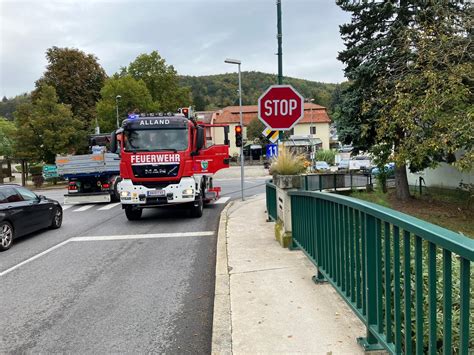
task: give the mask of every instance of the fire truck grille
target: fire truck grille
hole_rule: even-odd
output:
[[[137,178],[172,177],[177,177],[179,170],[179,164],[172,164],[168,165],[160,164],[158,165],[136,165],[132,166],[133,175]]]

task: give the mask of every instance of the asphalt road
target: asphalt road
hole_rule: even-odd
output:
[[[215,250],[219,215],[229,198],[240,198],[240,179],[215,180],[215,186],[222,186],[221,203],[207,206],[201,219],[189,218],[186,211],[177,209],[150,209],[145,211],[140,221],[128,222],[119,204],[79,206],[65,207],[63,227],[58,230],[47,230],[16,240],[11,249],[0,254],[0,353],[42,352],[95,353],[125,352],[194,353],[210,353],[211,343],[215,272]],[[264,191],[264,179],[253,178],[245,183],[247,197]],[[39,193],[61,201],[65,189],[57,190],[44,190]]]

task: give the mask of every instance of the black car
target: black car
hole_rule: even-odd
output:
[[[47,198],[43,196],[39,196],[27,189],[17,185],[9,184],[7,185],[0,185],[0,251],[8,250],[11,247],[13,239],[45,228],[57,229],[61,227],[63,214],[62,208],[58,202]]]

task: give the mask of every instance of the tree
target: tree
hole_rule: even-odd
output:
[[[55,88],[60,103],[66,104],[70,105],[73,115],[78,118],[84,121],[86,130],[91,127],[95,117],[95,107],[96,103],[100,98],[100,91],[107,76],[104,70],[100,65],[97,58],[91,54],[87,54],[77,49],[71,48],[59,48],[55,46],[46,50],[46,58],[49,63],[43,76],[36,83],[36,89],[33,95],[33,99],[37,98],[40,88],[44,85],[49,85]]]
[[[403,0],[399,2],[355,2],[348,0],[337,0],[338,5],[344,10],[352,13],[352,22],[341,26],[341,33],[347,48],[340,53],[338,58],[346,64],[345,73],[352,82],[351,87],[344,92],[344,99],[349,105],[341,109],[337,118],[338,128],[343,132],[343,137],[348,138],[351,133],[359,149],[369,149],[375,145],[387,147],[392,150],[397,161],[395,172],[398,199],[405,200],[409,198],[408,182],[406,172],[406,164],[411,165],[411,160],[418,162],[423,159],[418,158],[414,159],[412,155],[405,156],[399,152],[406,136],[411,130],[392,117],[393,109],[400,104],[398,92],[401,81],[406,79],[410,72],[411,63],[417,60],[419,54],[413,42],[413,35],[423,30],[427,23],[423,18],[440,19],[432,11],[432,3],[412,0]],[[439,4],[448,15],[444,22],[451,32],[445,32],[454,39],[460,36],[453,31],[458,25],[457,20],[462,16],[462,10],[470,6],[454,2],[444,2]],[[412,164],[417,170],[430,165],[425,161],[422,165]],[[413,83],[419,90],[423,90],[422,83]],[[416,122],[417,117],[410,116],[405,118]],[[417,135],[419,141],[424,139],[423,135]],[[446,55],[438,50],[439,55]],[[417,104],[415,99],[411,104]],[[389,132],[384,128],[390,127]],[[466,31],[465,27],[460,31]],[[357,126],[360,131],[358,135]]]
[[[106,132],[110,132],[116,128],[116,95],[122,96],[118,101],[119,113],[119,122],[126,118],[128,113],[137,111],[140,112],[154,111],[155,109],[151,96],[145,84],[142,80],[136,80],[130,76],[115,76],[106,80],[101,92],[101,98],[97,104],[97,112],[101,131]]]
[[[246,132],[247,138],[250,141],[255,141],[257,138],[260,143],[265,144],[269,142],[267,138],[262,135],[263,130],[265,129],[265,125],[257,118],[253,118],[249,123],[246,128],[247,128]]]
[[[16,131],[16,127],[14,123],[6,119],[7,118],[0,117],[0,156],[12,157],[14,153],[14,136]]]
[[[81,120],[74,118],[71,109],[68,105],[58,103],[58,99],[54,87],[47,85],[38,88],[34,102],[20,105],[15,113],[15,121],[17,128],[15,136],[15,157],[48,163],[54,163],[56,154],[70,153],[74,151],[84,137],[82,132],[83,124]]]
[[[127,67],[122,69],[121,76],[130,75],[137,80],[143,80],[153,100],[156,104],[158,109],[162,111],[168,111],[175,112],[179,107],[191,105],[191,98],[189,89],[185,87],[180,87],[177,73],[172,65],[167,65],[165,60],[161,57],[157,51],[154,51],[149,54],[141,54]]]
[[[391,120],[382,120],[376,136],[385,141],[394,135],[398,141],[395,151],[395,158],[397,163],[408,161],[410,165],[410,170],[415,172],[428,167],[434,167],[441,161],[456,162],[455,152],[464,151],[457,164],[461,169],[472,170],[474,161],[473,151],[474,145],[474,99],[472,75],[474,71],[474,47],[470,39],[465,36],[466,30],[472,28],[472,14],[465,16],[439,4],[433,4],[428,12],[417,17],[417,27],[410,27],[405,30],[404,37],[413,52],[417,54],[409,64],[399,71],[403,74],[398,81],[394,91],[394,96],[386,100],[387,106],[381,111]]]
[[[0,103],[0,116],[12,121],[13,119],[13,114],[18,106],[23,103],[31,102],[31,95],[26,93],[24,94],[18,95],[14,97],[9,99],[4,96],[1,102]]]

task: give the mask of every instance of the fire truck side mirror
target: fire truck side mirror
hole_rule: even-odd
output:
[[[110,150],[112,153],[117,153],[117,136],[115,131],[111,133],[111,137]]]
[[[198,126],[197,128],[196,147],[196,151],[198,151],[202,149],[204,147],[205,143],[205,132],[203,127]]]

